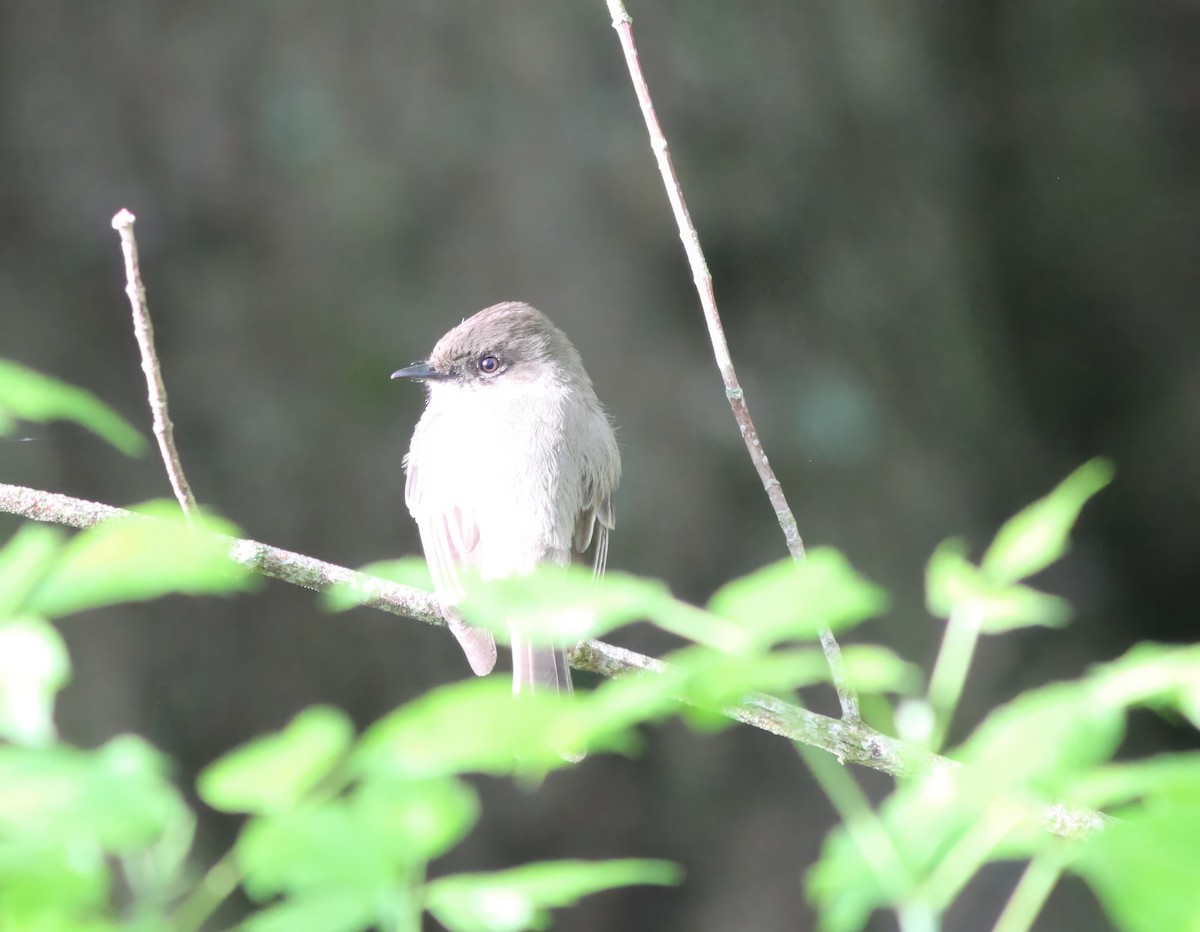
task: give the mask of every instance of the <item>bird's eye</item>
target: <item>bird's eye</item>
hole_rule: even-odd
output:
[[[478,364],[480,371],[486,374],[495,374],[500,368],[500,361],[493,355],[484,355],[479,360]]]

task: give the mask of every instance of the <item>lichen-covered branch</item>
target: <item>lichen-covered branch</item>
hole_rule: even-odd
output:
[[[839,761],[858,764],[896,776],[910,775],[933,766],[957,767],[953,761],[871,729],[864,724],[828,717],[764,694],[751,694],[720,712],[728,718],[835,755]],[[344,583],[363,596],[363,604],[389,613],[436,625],[446,624],[434,594],[360,573],[350,569],[252,540],[228,538],[231,556],[237,563],[254,572],[320,592]],[[127,510],[37,489],[0,483],[0,511],[33,520],[82,529],[113,520],[154,520]],[[609,678],[641,671],[662,672],[667,665],[656,659],[594,639],[582,642],[569,654],[572,667]],[[1066,837],[1078,837],[1102,827],[1106,818],[1095,812],[1057,805],[1046,807],[1042,822],[1047,830]]]

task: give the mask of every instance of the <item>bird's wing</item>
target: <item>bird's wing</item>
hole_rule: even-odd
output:
[[[574,550],[581,555],[593,545],[593,567],[595,576],[599,576],[604,573],[607,557],[609,532],[614,528],[615,524],[611,493],[593,496],[592,501],[582,510],[577,521],[573,541]]]
[[[466,623],[455,607],[465,594],[462,577],[465,572],[476,567],[478,555],[479,531],[473,516],[462,508],[431,500],[422,491],[417,463],[410,456],[405,459],[406,477],[405,501],[418,525],[426,560],[449,627],[462,648],[474,673],[481,676],[490,673],[495,666],[497,655],[494,638],[490,632],[473,627]]]

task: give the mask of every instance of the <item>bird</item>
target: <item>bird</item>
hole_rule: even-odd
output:
[[[531,573],[539,564],[566,565],[590,551],[595,575],[604,573],[610,532],[615,528],[613,499],[622,466],[615,431],[572,342],[543,313],[524,302],[507,301],[482,309],[442,336],[427,359],[393,372],[391,378],[421,381],[427,389],[426,403],[404,458],[406,506],[418,526],[424,554],[447,622],[475,674],[486,675],[495,667],[497,652],[491,632],[468,624],[459,609],[469,575],[489,580]],[[569,695],[573,689],[565,646],[535,646],[516,629],[510,630],[514,695],[552,690]]]

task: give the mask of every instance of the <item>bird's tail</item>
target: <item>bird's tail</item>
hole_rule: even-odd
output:
[[[525,697],[525,701],[534,699],[540,692],[543,696],[552,691],[556,695],[573,695],[573,687],[565,648],[560,646],[549,648],[542,646],[536,647],[526,639],[514,633],[512,637],[513,669],[513,696]],[[560,756],[567,761],[578,764],[587,754],[586,743],[574,742],[557,749]]]
[[[513,670],[513,695],[531,694],[544,690],[552,690],[557,693],[569,695],[574,692],[565,648],[559,647],[534,646],[531,642],[514,633],[512,640]]]
[[[479,676],[484,676],[491,672],[496,663],[497,653],[493,636],[490,632],[467,624],[452,606],[443,605],[443,609],[449,628],[462,648],[474,673]]]

